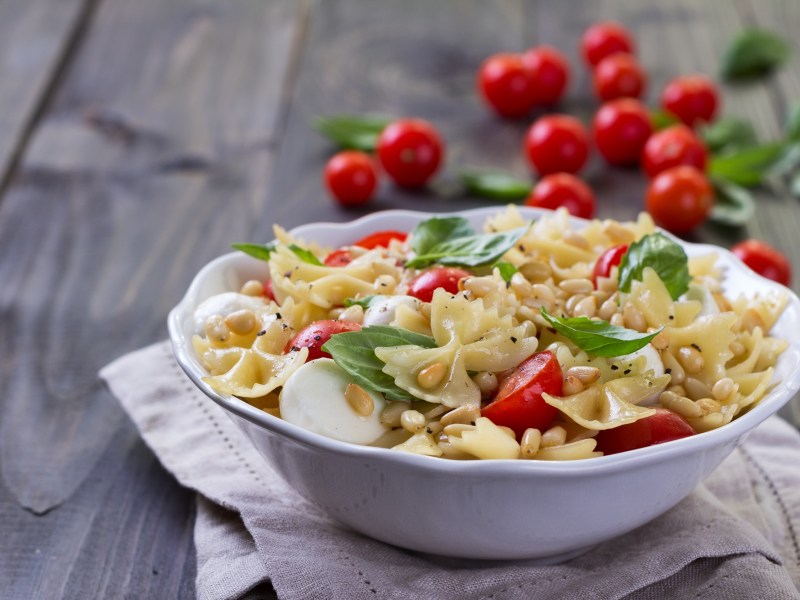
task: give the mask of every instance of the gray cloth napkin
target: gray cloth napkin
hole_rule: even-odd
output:
[[[182,485],[198,491],[195,541],[198,557],[197,594],[204,599],[238,598],[269,579],[281,599],[463,598],[476,600],[530,598],[633,599],[668,598],[800,598],[800,541],[800,434],[775,416],[758,428],[699,489],[666,514],[629,534],[607,542],[568,563],[552,566],[536,566],[526,561],[484,562],[446,559],[409,552],[370,539],[337,524],[295,492],[268,465],[218,406],[196,389],[177,365],[166,341],[122,357],[100,372],[163,464]]]

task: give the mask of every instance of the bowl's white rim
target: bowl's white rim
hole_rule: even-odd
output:
[[[232,252],[212,260],[197,273],[182,300],[169,314],[168,324],[173,350],[179,364],[196,386],[224,409],[254,424],[305,445],[329,452],[369,461],[380,460],[434,472],[482,476],[510,476],[529,477],[534,474],[565,477],[616,472],[688,455],[731,442],[744,435],[775,413],[800,390],[800,371],[791,379],[782,381],[754,408],[721,428],[679,440],[623,453],[575,461],[523,461],[510,459],[475,461],[446,460],[376,447],[349,444],[308,431],[258,409],[237,397],[218,393],[200,378],[205,375],[194,357],[190,342],[183,334],[180,324],[190,306],[198,288],[209,273],[225,265],[247,259],[242,253]],[[502,207],[486,207],[471,210],[442,213],[402,210],[390,210],[372,213],[346,223],[311,223],[295,227],[290,233],[301,237],[306,230],[322,227],[344,230],[359,228],[371,222],[396,217],[429,218],[435,216],[479,216],[497,213]],[[659,230],[683,246],[701,251],[723,253],[738,269],[737,275],[750,278],[769,289],[782,291],[788,294],[787,306],[794,305],[800,309],[800,299],[790,290],[753,272],[728,250],[712,245],[686,242],[663,230]],[[552,211],[519,207],[525,213],[535,217]],[[570,216],[571,224],[580,227],[589,221]]]

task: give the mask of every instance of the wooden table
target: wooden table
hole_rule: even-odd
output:
[[[268,240],[273,221],[289,227],[311,220],[348,220],[365,212],[340,210],[323,192],[319,175],[332,147],[307,127],[311,116],[336,112],[374,112],[421,116],[437,123],[449,144],[449,165],[438,194],[402,192],[386,184],[369,210],[401,207],[448,211],[486,203],[447,192],[456,166],[494,166],[527,174],[519,149],[526,122],[502,122],[490,116],[474,95],[474,76],[480,61],[492,53],[546,42],[566,52],[576,69],[566,109],[587,119],[596,106],[575,48],[581,31],[599,17],[620,19],[635,32],[651,81],[648,97],[652,102],[668,77],[690,72],[716,73],[725,43],[744,25],[761,25],[793,40],[800,20],[800,3],[777,0],[696,3],[692,0],[646,3],[632,0],[549,2],[491,1],[347,0],[312,3],[271,0],[7,0],[0,4],[0,435],[0,595],[4,598],[193,598],[196,562],[192,539],[195,499],[166,473],[97,376],[98,369],[116,357],[166,337],[165,318],[199,268],[235,241]],[[767,82],[725,91],[725,113],[750,118],[764,138],[779,136],[787,106],[800,96],[800,48],[795,44],[793,61]],[[739,231],[705,226],[695,237],[727,246],[748,236],[768,239],[800,264],[798,199],[762,194],[754,221]],[[608,169],[595,161],[584,173],[599,195],[600,217],[631,218],[642,208],[644,180],[638,173]]]

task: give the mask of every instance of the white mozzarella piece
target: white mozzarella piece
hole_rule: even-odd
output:
[[[376,440],[389,430],[380,423],[380,414],[386,403],[380,394],[365,390],[372,397],[375,407],[371,415],[361,416],[354,411],[345,398],[345,387],[353,380],[330,358],[321,358],[306,363],[291,375],[283,387],[280,397],[280,412],[283,419],[304,429],[341,441],[358,444],[368,444]]]
[[[389,325],[394,319],[396,310],[400,305],[405,304],[412,308],[416,309],[420,301],[412,296],[398,295],[392,296],[378,297],[373,300],[371,306],[365,311],[363,323],[364,326],[383,325]]]
[[[202,302],[194,312],[195,332],[201,335],[204,329],[204,325],[209,317],[215,315],[220,315],[224,317],[239,310],[248,309],[254,311],[265,306],[265,300],[261,297],[256,297],[234,292],[225,292],[211,297]]]

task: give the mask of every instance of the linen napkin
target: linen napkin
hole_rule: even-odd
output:
[[[175,362],[168,342],[163,342],[117,359],[100,373],[138,427],[144,439],[180,483],[198,492],[195,543],[198,557],[197,596],[211,600],[243,597],[269,580],[281,599],[461,598],[479,600],[529,598],[635,599],[678,598],[800,598],[800,541],[800,434],[776,416],[766,422],[698,489],[669,512],[633,532],[600,545],[581,556],[561,565],[537,566],[528,561],[467,561],[422,555],[375,541],[337,524],[292,489],[269,467],[221,408],[196,389]]]

